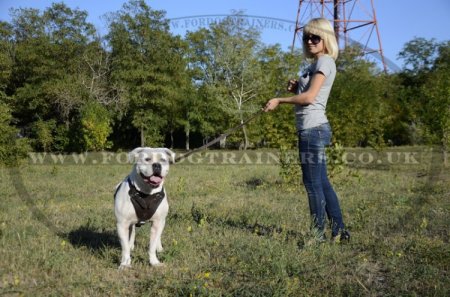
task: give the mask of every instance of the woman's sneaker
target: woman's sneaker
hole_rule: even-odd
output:
[[[338,235],[332,237],[331,240],[332,242],[337,243],[342,243],[346,242],[347,243],[349,242],[351,237],[350,233],[346,230],[342,230]]]

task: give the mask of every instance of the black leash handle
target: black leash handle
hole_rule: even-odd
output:
[[[237,130],[241,128],[251,121],[263,114],[264,110],[265,109],[261,109],[259,110],[253,114],[239,125],[229,129],[218,137],[200,147],[190,151],[182,155],[175,158],[174,163],[176,163],[192,154],[205,149],[220,141],[231,134]]]

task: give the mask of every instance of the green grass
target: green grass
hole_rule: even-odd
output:
[[[17,169],[0,168],[0,295],[13,296],[294,296],[450,296],[450,255],[449,234],[450,196],[448,166],[439,156],[417,164],[392,164],[380,166],[349,166],[332,179],[341,201],[344,218],[352,234],[352,241],[348,244],[309,244],[309,214],[306,195],[302,187],[285,186],[280,181],[278,165],[173,165],[166,184],[170,206],[169,216],[162,240],[166,251],[158,256],[166,265],[162,268],[152,268],[148,263],[147,251],[150,227],[146,225],[138,229],[132,269],[119,272],[120,245],[116,235],[112,196],[115,185],[129,173],[130,165],[25,165]]]

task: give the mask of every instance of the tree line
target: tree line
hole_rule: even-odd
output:
[[[172,35],[164,11],[154,10],[142,0],[130,0],[118,11],[104,16],[109,27],[106,36],[100,36],[93,25],[87,21],[87,12],[57,2],[43,11],[29,8],[11,9],[11,22],[0,21],[0,155],[3,160],[21,151],[91,151],[127,149],[141,145],[191,149],[235,126],[260,109],[269,98],[285,94],[286,80],[299,76],[299,70],[307,63],[298,49],[285,51],[278,45],[267,45],[261,42],[260,31],[245,26],[238,13],[208,27],[187,33],[184,37]],[[360,48],[350,47],[343,51],[337,61],[338,73],[330,98],[327,113],[334,130],[333,140],[345,146],[371,146],[433,144],[450,146],[450,41],[438,42],[434,39],[416,38],[406,44],[399,55],[406,65],[400,73],[386,74],[379,70],[376,65],[362,58]],[[296,135],[292,108],[283,106],[274,113],[265,114],[228,138],[225,145],[230,148],[279,147],[296,147]]]

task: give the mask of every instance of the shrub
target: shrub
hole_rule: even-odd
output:
[[[19,130],[11,125],[12,117],[10,110],[8,106],[2,102],[0,102],[0,164],[5,165],[16,165],[20,159],[25,157],[30,148],[28,142],[27,138],[20,138],[19,134]]]
[[[36,147],[37,149],[41,149],[44,151],[50,151],[53,145],[54,140],[53,131],[55,130],[56,126],[56,120],[44,121],[40,119],[34,125],[34,132],[36,139]]]
[[[83,106],[80,112],[79,124],[80,132],[80,137],[79,141],[81,150],[88,151],[100,151],[111,147],[111,142],[108,141],[108,137],[112,131],[110,123],[111,122],[109,114],[107,109],[98,103],[92,101]]]

